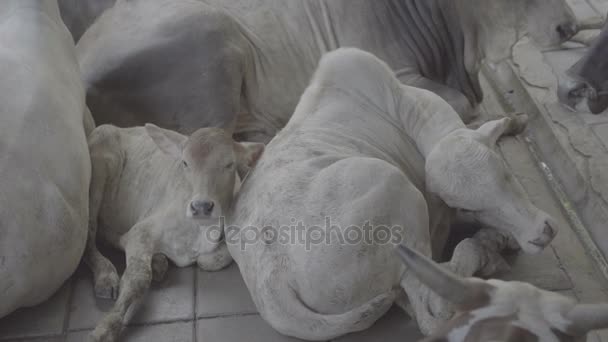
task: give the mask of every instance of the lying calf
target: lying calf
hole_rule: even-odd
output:
[[[461,312],[436,333],[422,341],[429,342],[457,342],[461,341],[474,342],[497,341],[506,342],[585,341],[589,330],[608,328],[608,304],[597,304],[589,305],[577,304],[573,299],[551,292],[539,289],[529,284],[514,281],[484,280],[473,278],[460,278],[419,253],[401,244],[397,250],[409,271],[438,294],[456,305]]]
[[[103,125],[95,129],[88,140],[93,170],[90,192],[90,211],[89,234],[85,258],[94,275],[96,296],[117,298],[117,304],[93,332],[93,340],[112,341],[118,337],[123,326],[126,312],[147,290],[153,277],[162,277],[169,257],[179,268],[196,263],[204,270],[218,270],[228,265],[232,259],[225,245],[220,238],[219,219],[230,206],[233,198],[237,174],[242,177],[259,157],[264,148],[262,144],[236,143],[225,131],[215,128],[204,128],[197,131],[189,138],[178,133],[150,125],[143,127],[123,129],[108,125]],[[95,241],[97,233],[110,244],[126,252],[127,266],[120,282],[120,294],[118,295],[119,277],[113,264],[98,251]],[[215,238],[210,230],[211,225],[218,227]]]

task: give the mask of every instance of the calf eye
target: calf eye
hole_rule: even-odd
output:
[[[186,161],[182,161],[182,166],[186,168],[188,167],[188,163]]]
[[[230,169],[234,166],[234,162],[231,162],[225,166],[226,169]]]

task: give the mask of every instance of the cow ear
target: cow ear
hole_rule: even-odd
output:
[[[488,121],[479,128],[477,130],[483,140],[489,147],[493,147],[502,136],[509,135],[513,136],[522,133],[526,128],[528,120],[528,116],[524,114],[525,115],[520,115],[514,118],[509,117],[497,120]]]
[[[185,136],[177,132],[161,128],[155,125],[147,123],[145,127],[147,133],[161,151],[177,159],[181,159],[183,147],[184,147],[188,138]]]
[[[422,254],[402,244],[397,246],[397,252],[408,269],[420,282],[428,287],[441,297],[454,304],[457,309],[463,311],[468,311],[480,308],[489,304],[491,298],[492,286],[480,280],[476,281],[461,278],[447,269],[442,267]]]
[[[237,160],[237,172],[239,173],[239,177],[244,178],[249,171],[256,163],[261,156],[265,148],[265,145],[261,143],[247,143],[249,142],[239,143],[235,142],[235,149]]]

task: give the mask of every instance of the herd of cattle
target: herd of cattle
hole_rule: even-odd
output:
[[[181,268],[195,263],[204,270],[220,270],[235,260],[261,317],[280,333],[308,340],[327,340],[370,327],[395,303],[411,313],[430,341],[582,341],[590,330],[608,327],[608,304],[585,305],[524,283],[477,279],[471,276],[490,276],[504,261],[499,253],[515,246],[530,254],[544,250],[559,231],[555,219],[532,204],[495,149],[501,136],[518,134],[526,127],[526,116],[489,121],[474,130],[466,126],[476,115],[483,96],[478,77],[482,61],[497,62],[509,57],[511,46],[526,34],[542,46],[557,46],[578,32],[574,17],[562,0],[2,0],[0,7],[0,305],[0,317],[48,299],[83,261],[92,269],[95,295],[117,301],[91,334],[92,341],[118,341],[130,312],[154,281],[162,278],[170,261]],[[594,114],[608,108],[608,28],[559,84],[559,99],[572,108],[584,99]],[[306,231],[325,226],[328,218],[342,235],[351,227],[392,227],[390,234],[402,240],[348,243],[344,241],[283,243],[265,233],[245,242],[249,227],[291,227],[296,221]],[[484,226],[481,231],[457,244],[450,261],[439,265],[428,258],[441,256],[458,211],[466,211]],[[96,238],[126,252],[127,268],[120,278],[113,264],[97,250]]]

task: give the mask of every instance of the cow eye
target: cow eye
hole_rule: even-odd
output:
[[[231,162],[225,166],[226,169],[230,169],[234,166],[234,162]]]
[[[188,163],[186,161],[182,161],[182,166],[186,168],[188,167]]]

